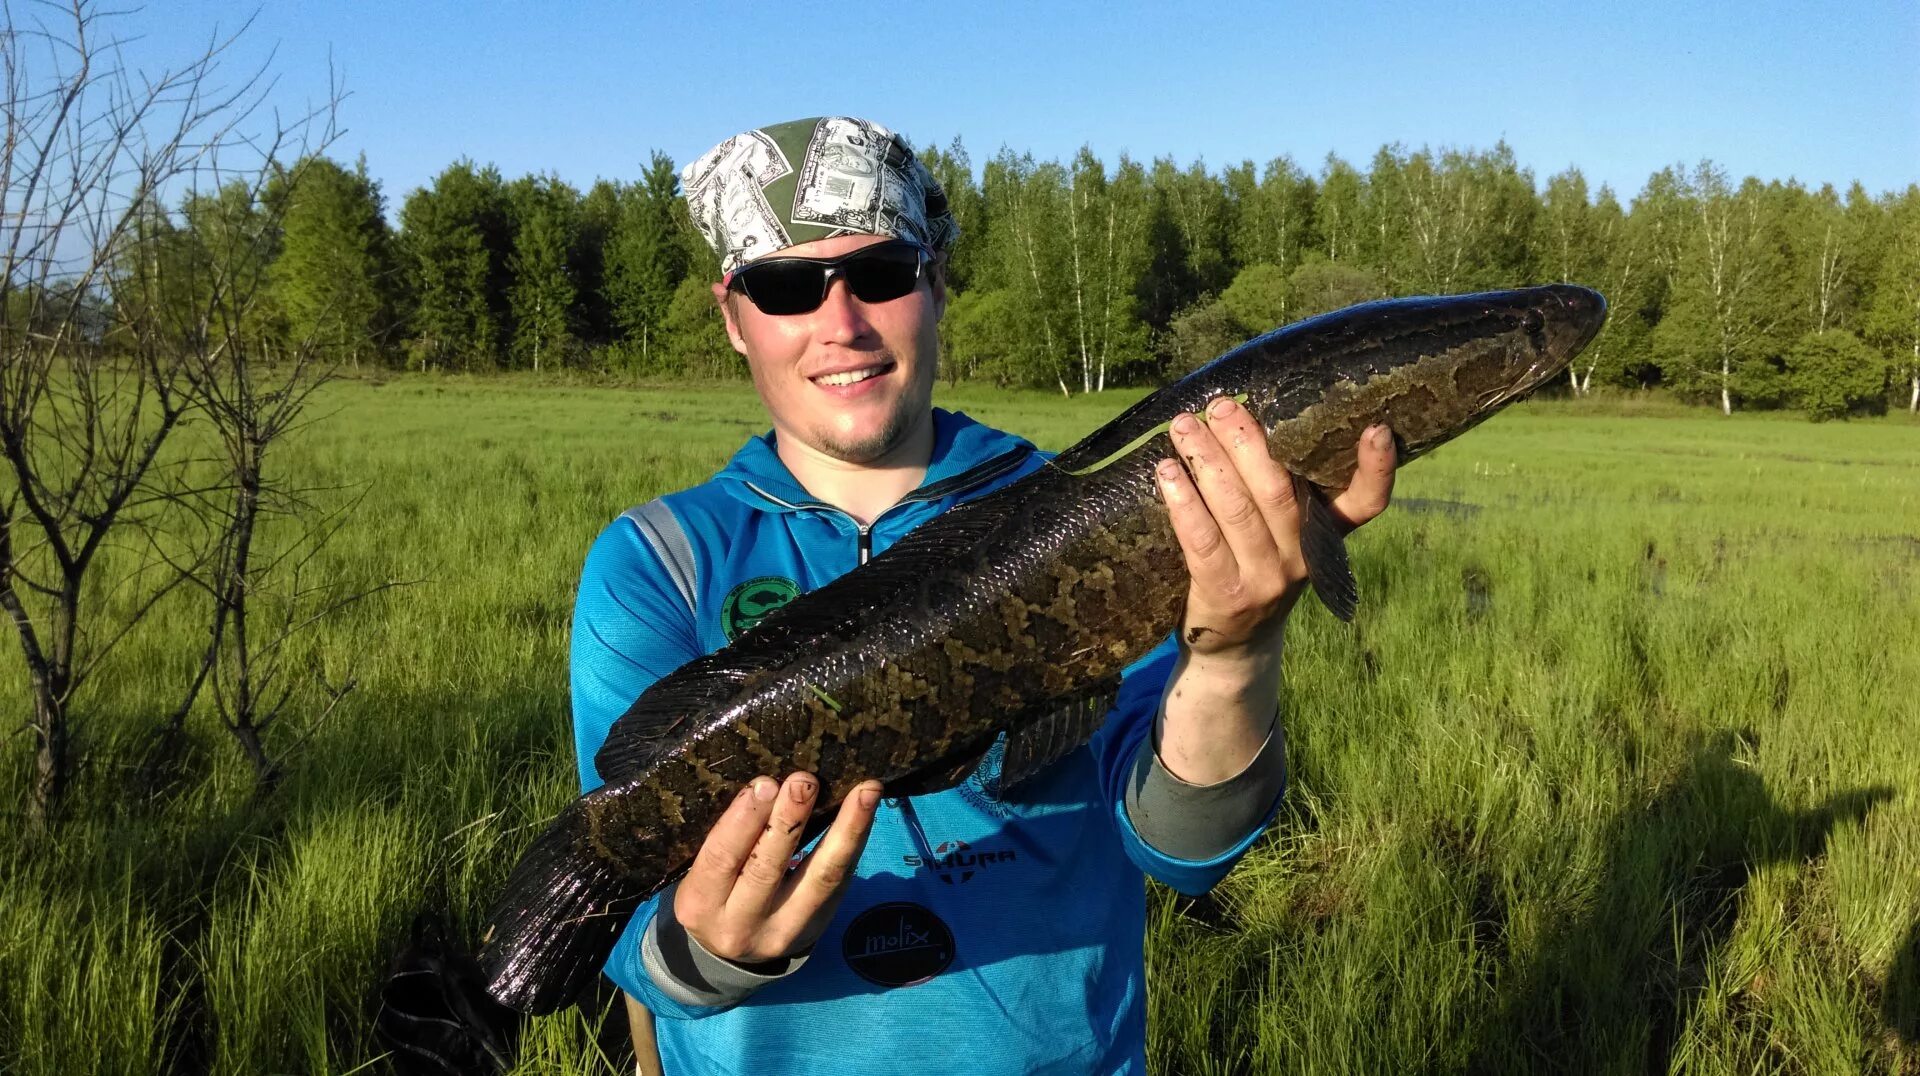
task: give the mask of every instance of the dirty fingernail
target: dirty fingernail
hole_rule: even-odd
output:
[[[1157,466],[1156,471],[1157,475],[1162,482],[1172,483],[1177,479],[1179,472],[1179,465],[1171,459],[1161,460]]]
[[[777,794],[778,786],[768,778],[759,778],[754,781],[752,786],[755,799],[761,802],[771,802]]]
[[[1171,427],[1176,433],[1187,434],[1194,432],[1198,427],[1198,420],[1190,413],[1182,412],[1173,419]]]
[[[1219,397],[1212,401],[1208,407],[1209,414],[1215,417],[1221,417],[1231,413],[1235,406],[1235,401],[1229,397]]]
[[[789,798],[796,803],[803,803],[812,797],[815,791],[815,785],[811,780],[803,779],[790,781],[788,786]]]
[[[1391,442],[1391,431],[1389,427],[1383,424],[1376,424],[1368,429],[1367,436],[1371,444],[1377,448],[1386,448]]]
[[[859,805],[865,809],[871,809],[875,807],[880,797],[880,789],[869,787],[860,789],[857,794]]]

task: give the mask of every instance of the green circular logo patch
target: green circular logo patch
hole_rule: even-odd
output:
[[[732,641],[756,625],[769,614],[793,600],[800,592],[794,580],[776,576],[767,576],[749,580],[738,585],[727,594],[721,610],[721,625],[728,640]]]

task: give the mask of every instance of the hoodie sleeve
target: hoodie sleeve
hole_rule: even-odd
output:
[[[1225,877],[1262,834],[1277,808],[1284,788],[1284,741],[1277,718],[1266,746],[1242,773],[1212,786],[1193,786],[1179,780],[1159,762],[1153,732],[1163,693],[1178,656],[1177,644],[1170,638],[1127,671],[1112,714],[1092,743],[1105,791],[1127,857],[1146,874],[1189,896],[1203,894]]]
[[[635,519],[623,515],[603,530],[587,554],[576,599],[571,640],[570,675],[576,759],[583,793],[603,784],[593,758],[615,721],[656,681],[702,653],[697,641],[693,608],[674,586],[668,568]]]

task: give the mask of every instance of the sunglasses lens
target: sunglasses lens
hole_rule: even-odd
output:
[[[760,263],[741,270],[735,277],[741,289],[761,312],[771,315],[790,315],[808,312],[818,307],[823,298],[825,269],[818,263],[795,259],[783,259]]]
[[[919,279],[921,258],[918,248],[907,242],[877,245],[840,258],[819,260],[799,258],[771,259],[744,267],[735,274],[734,281],[761,312],[775,316],[800,314],[815,310],[825,298],[828,272],[840,274],[853,296],[866,303],[880,303],[900,298],[912,292]]]
[[[900,298],[911,292],[918,282],[920,264],[918,250],[905,244],[874,249],[847,261],[842,268],[848,285],[856,298],[869,303],[885,302]]]

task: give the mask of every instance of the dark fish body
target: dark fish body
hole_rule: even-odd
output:
[[[1156,461],[1173,455],[1165,424],[1219,395],[1238,396],[1268,431],[1271,454],[1296,475],[1306,511],[1305,549],[1316,590],[1336,613],[1351,614],[1351,577],[1318,487],[1344,488],[1353,473],[1358,435],[1377,421],[1392,425],[1404,463],[1475,424],[1561,371],[1599,329],[1606,305],[1587,289],[1559,285],[1479,295],[1382,301],[1324,315],[1261,336],[1144,400],[1028,477],[930,520],[867,565],[783,607],[731,645],[660,679],[613,727],[595,762],[607,783],[567,807],[519,863],[492,917],[481,964],[494,997],[518,1009],[543,1013],[564,1004],[599,970],[632,910],[683,872],[738,788],[758,776],[810,770],[821,780],[819,824],[862,779],[881,778],[893,795],[931,792],[958,783],[1003,731],[1008,737],[1002,782],[1010,786],[1087,741],[1104,717],[1121,671],[1177,628],[1188,583],[1184,561],[1152,478]]]

